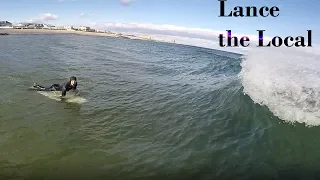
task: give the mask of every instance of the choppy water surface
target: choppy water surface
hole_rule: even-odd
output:
[[[252,54],[246,57],[235,54],[202,48],[171,44],[115,38],[72,35],[13,35],[0,38],[0,177],[7,179],[52,179],[153,179],[270,179],[318,177],[320,153],[320,131],[319,127],[317,89],[314,82],[303,81],[302,75],[294,72],[304,72],[310,79],[318,77],[317,63],[314,57],[308,66],[288,66],[291,58],[284,56],[276,60],[272,55]],[[82,96],[88,101],[82,104],[59,102],[27,89],[34,82],[44,85],[64,82],[69,76],[77,76],[79,89]],[[271,65],[276,63],[279,71],[275,71]]]

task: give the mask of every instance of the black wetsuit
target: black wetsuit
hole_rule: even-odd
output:
[[[67,91],[74,90],[74,91],[77,90],[77,82],[74,82],[76,83],[72,86],[71,87],[71,82],[69,81],[61,85],[59,84],[54,84],[50,87],[45,89],[48,91],[62,91],[62,96],[65,96]]]

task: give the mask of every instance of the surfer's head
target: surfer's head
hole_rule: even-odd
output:
[[[70,82],[72,86],[76,83],[77,79],[75,76],[71,76],[73,77],[70,77]]]

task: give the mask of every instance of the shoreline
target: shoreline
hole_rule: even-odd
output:
[[[14,29],[10,28],[2,29],[0,27],[0,38],[2,33],[3,34],[7,33],[6,37],[7,36],[10,35],[14,35],[41,34],[73,34],[89,36],[111,37],[118,38],[123,38],[135,40],[142,40],[158,42],[188,46],[209,49],[215,49],[213,48],[207,47],[181,43],[177,42],[172,42],[172,40],[154,39],[149,37],[133,36],[131,35],[114,32],[110,33],[100,32],[87,32],[83,31],[67,30],[62,30],[42,29]],[[244,55],[240,52],[235,52],[216,49],[214,50],[217,50],[227,52],[234,54]]]
[[[94,36],[111,37],[115,37],[120,38],[118,37],[131,39],[146,40],[171,43],[173,42],[162,40],[158,40],[152,39],[150,36],[149,38],[145,37],[136,36],[123,34],[121,33],[115,33],[95,32],[90,32],[71,30],[59,30],[41,29],[0,29],[0,33],[6,33],[10,35],[14,35],[31,34],[74,34],[83,35]]]

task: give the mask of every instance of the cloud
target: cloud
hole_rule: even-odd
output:
[[[123,5],[128,5],[134,1],[136,0],[120,0],[120,3]]]
[[[115,29],[125,31],[133,31],[145,33],[146,33],[169,35],[187,37],[204,39],[209,40],[218,40],[218,36],[221,34],[227,35],[227,32],[224,30],[218,30],[199,28],[195,28],[179,26],[167,24],[160,25],[154,24],[129,23],[116,23],[110,22],[112,23],[107,23],[101,24],[100,28],[113,29]],[[250,41],[258,41],[258,35],[238,34],[233,33],[232,36],[235,36],[240,37],[245,36],[249,37]],[[264,37],[264,39],[268,40],[272,40],[271,39],[270,37]]]
[[[218,37],[220,33],[226,34],[226,31],[214,30],[212,29],[194,28],[165,24],[160,25],[156,24],[127,23],[107,22],[109,23],[101,23],[91,24],[91,27],[98,29],[108,30],[125,33],[136,34],[148,34],[152,35],[152,38],[155,39],[169,41],[175,40],[176,43],[196,46],[209,48],[214,49],[218,49],[232,52],[241,53],[245,53],[248,49],[243,47],[233,48],[219,47],[219,41]],[[252,39],[259,39],[252,35],[245,35]],[[241,34],[233,34],[233,36],[242,37]]]
[[[92,22],[94,21],[90,22],[89,21],[89,25],[93,27],[97,26],[97,22]]]
[[[78,15],[81,17],[90,16],[95,16],[97,14],[91,13],[86,13],[82,12]]]
[[[59,2],[63,2],[65,0],[56,0]]]
[[[58,18],[58,16],[50,13],[48,13],[40,15],[40,19],[44,21],[57,20]]]
[[[57,20],[58,18],[58,16],[50,13],[47,13],[39,15],[39,17],[37,18],[33,18],[26,21],[26,22],[33,23],[41,23],[47,21]]]
[[[240,41],[240,37],[247,36],[250,40],[250,45],[247,47],[220,47],[219,42],[219,35],[222,34],[225,36],[224,41],[226,44],[226,40],[227,32],[224,30],[212,29],[196,28],[179,26],[167,24],[154,24],[132,23],[127,23],[107,22],[103,23],[98,21],[96,24],[91,24],[91,27],[102,30],[108,30],[118,32],[134,34],[150,34],[153,38],[157,37],[161,37],[161,39],[174,40],[178,43],[198,46],[210,48],[215,49],[221,49],[227,51],[236,52],[240,52],[242,53],[254,48],[258,45],[258,34],[240,34],[232,33],[232,36],[236,36]],[[299,51],[301,51],[316,54],[320,54],[319,45],[313,43],[313,48],[290,48]],[[273,39],[267,36],[264,38],[265,44]]]
[[[36,23],[38,21],[35,19],[30,19],[25,21],[28,23]]]

